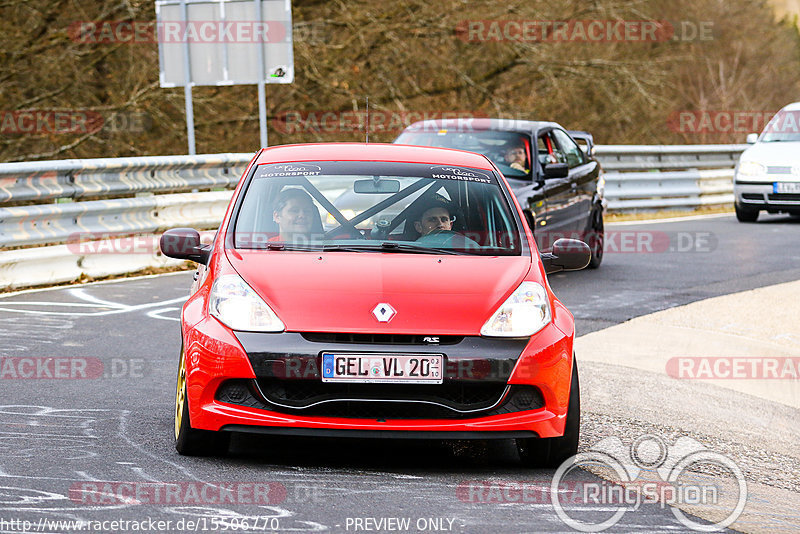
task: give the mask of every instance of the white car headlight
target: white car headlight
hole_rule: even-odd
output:
[[[738,174],[746,176],[761,176],[766,174],[766,166],[760,163],[752,161],[742,161],[739,165],[738,170]]]
[[[481,335],[492,337],[526,337],[534,334],[546,326],[551,321],[551,312],[547,293],[543,286],[535,282],[523,282],[497,310],[481,329]]]
[[[233,274],[221,275],[214,281],[209,298],[209,313],[233,330],[267,332],[282,332],[286,327],[273,311],[240,276]]]

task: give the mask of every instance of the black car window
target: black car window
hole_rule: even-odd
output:
[[[538,138],[539,154],[539,161],[543,166],[548,164],[557,163],[567,163],[568,161],[566,155],[555,140],[552,131],[540,135]]]
[[[567,133],[561,130],[555,129],[553,132],[555,139],[566,157],[566,161],[571,169],[572,168],[586,163],[585,156],[583,152],[577,144],[571,139]]]
[[[451,148],[480,153],[488,157],[506,177],[521,179],[531,179],[531,136],[523,133],[508,131],[486,130],[473,130],[467,131],[442,129],[437,131],[404,132],[396,139],[395,143],[412,145]]]

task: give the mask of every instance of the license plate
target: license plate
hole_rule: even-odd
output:
[[[443,355],[426,354],[414,355],[337,353],[322,353],[322,382],[384,383],[432,383],[441,384],[443,380]]]
[[[800,193],[800,182],[774,182],[774,193]]]

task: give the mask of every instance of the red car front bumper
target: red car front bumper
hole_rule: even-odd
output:
[[[429,432],[432,438],[445,434],[462,437],[518,437],[535,435],[544,438],[561,436],[564,432],[572,368],[572,318],[562,306],[556,306],[553,322],[529,339],[514,366],[507,384],[533,386],[540,389],[545,405],[539,409],[470,418],[446,419],[393,419],[383,420],[341,417],[303,416],[221,402],[215,396],[222,382],[234,379],[255,379],[256,375],[247,354],[235,334],[212,317],[205,315],[192,327],[185,317],[192,307],[191,299],[184,311],[184,336],[190,421],[193,428],[217,431],[231,429],[291,433],[306,434],[315,430],[321,434],[350,431],[355,434],[381,436],[407,432],[417,438]]]

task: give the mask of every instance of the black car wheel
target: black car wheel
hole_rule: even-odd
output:
[[[586,242],[589,246],[591,251],[591,258],[588,267],[595,269],[599,267],[603,259],[604,251],[604,228],[603,211],[602,206],[597,206],[592,212],[588,231],[586,237]]]
[[[580,393],[577,362],[573,361],[573,367],[567,416],[566,421],[564,435],[556,438],[522,438],[516,440],[518,450],[522,464],[527,467],[538,468],[556,468],[566,460],[577,454],[580,428]]]
[[[736,217],[739,222],[755,222],[759,215],[759,210],[755,209],[748,208],[742,207],[735,203],[735,209]]]
[[[190,426],[186,379],[185,358],[183,351],[181,351],[177,380],[174,423],[175,448],[181,455],[196,456],[218,455],[227,452],[230,436],[228,432],[217,432],[195,429]]]

